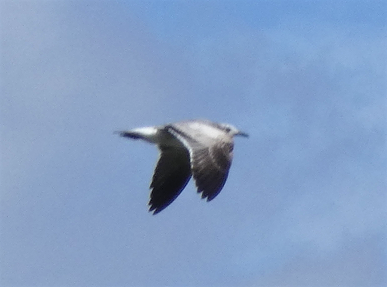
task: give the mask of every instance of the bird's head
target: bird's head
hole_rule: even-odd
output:
[[[234,126],[229,124],[225,124],[223,123],[218,126],[228,134],[232,136],[240,136],[246,137],[250,136],[246,133],[239,130]]]

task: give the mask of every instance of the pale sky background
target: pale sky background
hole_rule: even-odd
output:
[[[312,286],[387,286],[387,217],[386,198],[387,182],[386,117],[387,9],[385,1],[1,1],[1,76],[0,109],[1,131],[0,286]],[[201,200],[192,181],[173,204],[156,216],[148,213],[149,184],[158,155],[155,146],[118,137],[113,131],[197,118],[230,123],[251,134],[249,139],[236,138],[233,163],[227,183],[217,198],[209,203]]]

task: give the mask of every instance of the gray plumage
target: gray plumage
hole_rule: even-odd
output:
[[[227,178],[233,155],[233,138],[235,135],[248,136],[247,134],[237,130],[233,125],[216,123],[205,120],[192,120],[174,123],[156,127],[148,127],[119,132],[120,136],[136,139],[141,139],[157,145],[160,151],[160,156],[150,186],[151,192],[149,204],[149,210],[155,214],[161,211],[174,201],[185,187],[192,175],[196,183],[197,189],[201,196],[209,201],[216,197],[223,187]]]

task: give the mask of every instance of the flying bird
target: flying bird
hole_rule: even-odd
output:
[[[233,155],[233,137],[237,135],[247,137],[249,135],[240,131],[232,125],[212,122],[207,120],[188,120],[169,124],[162,126],[137,128],[130,130],[117,132],[123,137],[134,139],[140,139],[158,146],[160,154],[154,173],[150,187],[151,191],[149,205],[149,211],[156,214],[164,209],[175,200],[185,187],[192,176],[194,178],[198,193],[209,202],[216,197],[222,189],[227,178]]]

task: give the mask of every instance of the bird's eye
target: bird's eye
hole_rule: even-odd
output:
[[[229,127],[227,127],[225,128],[226,132],[230,132],[231,130],[231,128]]]

